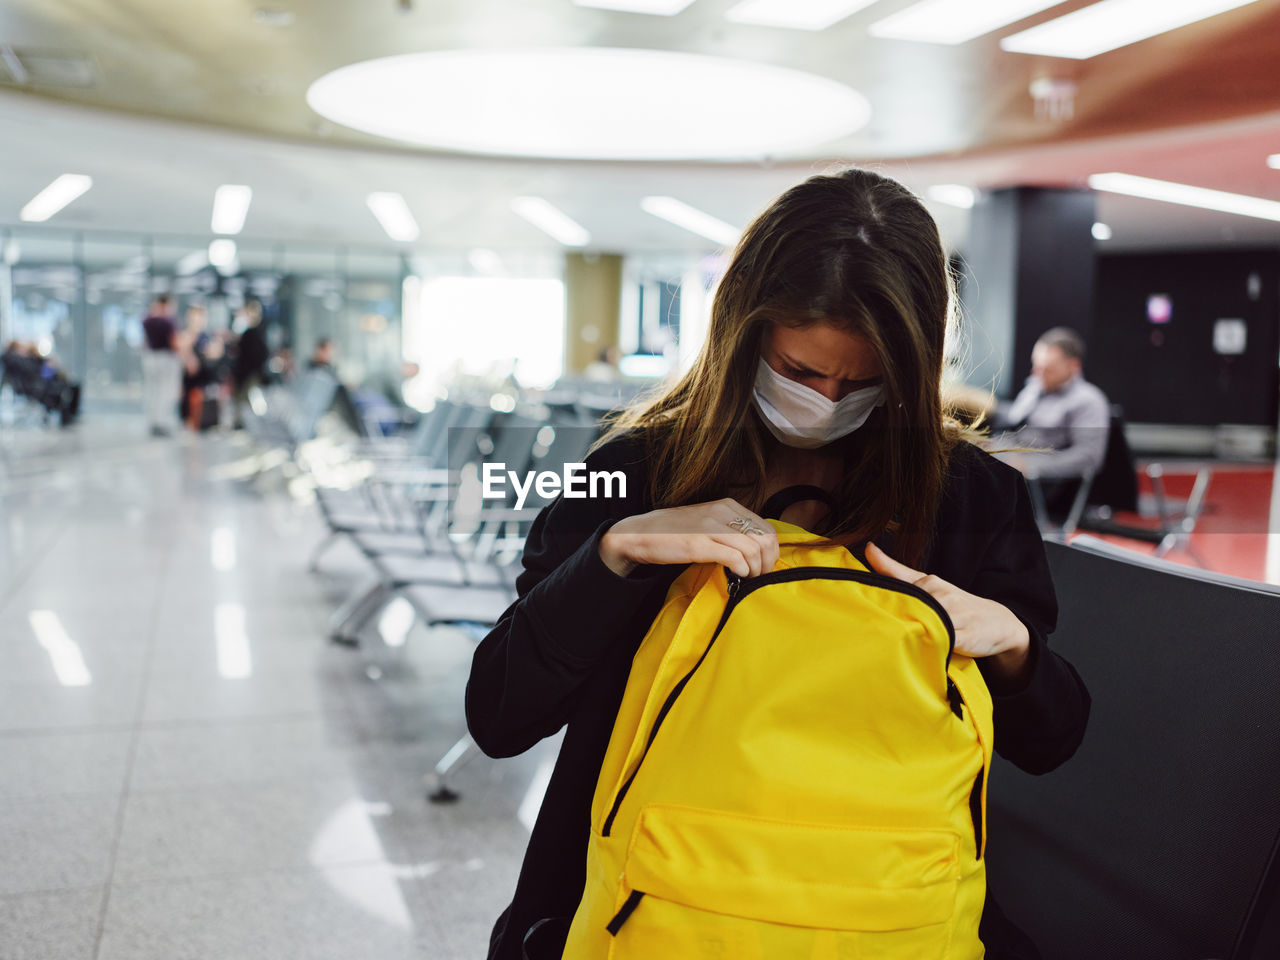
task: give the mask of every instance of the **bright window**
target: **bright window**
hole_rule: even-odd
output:
[[[562,374],[564,359],[565,297],[563,283],[558,279],[520,279],[477,277],[440,277],[422,281],[416,316],[407,314],[404,333],[405,359],[421,366],[417,387],[446,386],[456,375],[484,377],[499,381],[512,373],[523,387],[547,387]]]

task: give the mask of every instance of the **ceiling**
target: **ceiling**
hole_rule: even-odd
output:
[[[1002,52],[996,41],[1011,28],[954,48],[869,38],[866,25],[913,0],[882,0],[825,31],[815,33],[729,24],[722,15],[734,0],[698,0],[677,17],[653,17],[576,7],[568,0],[415,0],[404,13],[398,0],[277,0],[269,10],[294,14],[291,26],[267,27],[253,15],[267,3],[218,0],[0,0],[0,47],[11,46],[29,72],[23,85],[0,69],[0,223],[16,223],[18,209],[58,173],[92,174],[96,187],[55,217],[49,226],[207,235],[213,189],[224,182],[248,183],[256,192],[242,238],[392,246],[363,203],[372,189],[402,192],[422,227],[424,248],[557,249],[555,243],[509,211],[511,196],[543,195],[592,230],[592,250],[697,252],[710,244],[639,211],[639,197],[657,193],[678,197],[739,226],[788,185],[837,161],[873,162],[917,190],[948,181],[990,188],[1019,184],[1082,185],[1090,173],[1115,170],[1280,199],[1280,173],[1262,162],[1280,149],[1280,0],[1263,1],[1087,61],[1055,60]],[[868,96],[874,113],[869,125],[842,141],[746,163],[601,163],[475,158],[409,147],[335,126],[314,114],[303,99],[309,83],[334,68],[363,59],[413,51],[514,45],[643,47],[736,57],[809,71],[847,83]],[[1113,226],[1112,250],[1238,244],[1280,244],[1280,224],[1100,194],[1098,217]],[[1078,87],[1072,118],[1037,117],[1030,82],[1045,77],[1073,81]],[[950,243],[962,247],[968,216],[961,210],[931,204]],[[1089,4],[1072,0],[1019,24],[1020,28]]]

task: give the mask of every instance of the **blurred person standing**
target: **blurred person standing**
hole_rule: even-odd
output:
[[[263,383],[270,354],[262,326],[262,316],[261,305],[255,301],[247,301],[242,311],[245,327],[239,339],[232,369],[235,429],[243,428],[243,407],[250,389]]]
[[[216,381],[215,373],[207,355],[213,339],[207,332],[207,311],[203,306],[193,305],[186,312],[184,329],[177,337],[178,352],[183,366],[182,395],[182,417],[191,430],[201,430],[211,412],[213,424],[217,422],[217,397],[209,398],[209,409],[206,409],[206,394],[208,386]]]
[[[143,322],[144,339],[142,354],[144,406],[150,432],[154,436],[168,436],[176,426],[181,389],[182,367],[177,350],[177,332],[174,320],[175,306],[169,294],[161,294],[156,298]]]

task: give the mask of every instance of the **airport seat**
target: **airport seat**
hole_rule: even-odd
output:
[[[531,487],[521,503],[508,486],[506,498],[462,505],[457,502],[464,473],[475,486],[482,463],[503,463],[508,470],[561,472],[566,464],[582,462],[600,432],[603,409],[594,408],[595,394],[565,393],[560,404],[522,404],[516,411],[496,415],[488,402],[443,401],[421,419],[409,438],[367,439],[354,446],[351,457],[369,461],[372,472],[356,489],[317,489],[318,503],[329,532],[313,556],[312,569],[323,551],[338,539],[347,539],[364,555],[373,577],[353,592],[331,617],[330,639],[354,647],[363,629],[394,597],[406,600],[418,620],[427,625],[457,624],[481,631],[495,623],[516,597],[515,584],[526,534],[540,511],[552,500]],[[466,732],[434,767],[433,802],[458,800],[448,781],[449,775],[478,752]]]
[[[1138,507],[1138,485],[1135,461],[1126,437],[1122,407],[1111,405],[1107,439],[1103,462],[1096,471],[1088,472],[1076,481],[1066,480],[1067,487],[1059,498],[1067,509],[1055,511],[1046,501],[1045,493],[1039,479],[1027,478],[1042,531],[1061,539],[1069,538],[1080,528],[1087,526],[1089,519],[1110,514],[1115,511],[1136,511]],[[1065,514],[1060,521],[1054,514],[1058,512]]]
[[[332,616],[330,636],[336,641],[356,646],[361,629],[395,596],[406,597],[425,624],[455,621],[490,623],[514,597],[515,564],[526,531],[545,501],[531,490],[529,501],[518,508],[510,489],[505,500],[474,503],[465,509],[457,501],[463,466],[485,463],[500,463],[518,473],[545,464],[559,470],[564,463],[580,461],[598,429],[594,421],[584,421],[575,414],[538,418],[519,411],[495,416],[487,405],[482,411],[489,417],[482,432],[469,427],[449,429],[448,481],[442,485],[433,483],[415,484],[412,467],[399,482],[404,488],[399,496],[384,478],[365,491],[382,490],[386,505],[368,511],[367,524],[361,528],[339,525],[330,502],[320,501],[332,536],[345,535],[363,553],[375,577],[353,593]],[[409,502],[417,520],[412,525],[398,521],[397,501]],[[455,599],[443,607],[438,601],[442,591],[419,590],[413,597],[406,592],[415,587],[452,589]],[[467,616],[449,612],[467,591],[476,595],[463,603]],[[471,479],[478,495],[479,478]]]
[[[1147,558],[1083,535],[1068,545],[1046,542],[1062,611],[1051,645],[1078,667],[1094,700],[1089,728],[1078,754],[1053,773],[1032,777],[997,758],[991,777],[988,859],[989,888],[1008,916],[1035,940],[1045,960],[1260,960],[1280,956],[1276,911],[1280,830],[1280,731],[1275,704],[1280,682],[1280,589]]]
[[[1055,479],[1056,483],[1063,485],[1055,489],[1055,501],[1069,500],[1065,515],[1059,520],[1061,511],[1059,502],[1051,504],[1045,490],[1047,478],[1043,479],[1029,474],[1026,479],[1038,525],[1044,536],[1065,539],[1074,534],[1082,518],[1095,477],[1094,473],[1088,472],[1077,478]],[[1069,498],[1063,494],[1070,494]]]
[[[1115,511],[1136,511],[1138,507],[1138,488],[1136,462],[1127,440],[1123,410],[1118,404],[1110,407],[1110,417],[1107,445],[1103,463],[1095,476],[1086,500],[1087,507],[1105,507]]]
[[[1190,540],[1204,507],[1212,472],[1208,465],[1197,469],[1190,494],[1185,501],[1177,502],[1167,495],[1164,483],[1165,466],[1158,462],[1148,463],[1142,470],[1151,489],[1150,496],[1139,496],[1138,469],[1135,458],[1127,442],[1121,408],[1113,405],[1106,460],[1091,488],[1084,511],[1078,518],[1077,529],[1131,539],[1155,545],[1154,556],[1163,557],[1174,549],[1182,549],[1203,565]]]

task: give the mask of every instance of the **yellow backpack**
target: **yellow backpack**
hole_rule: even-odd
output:
[[[845,548],[807,545],[820,538],[784,522],[770,521],[778,532],[782,554],[773,572],[740,580],[714,564],[693,565],[677,579],[636,654],[594,795],[585,888],[562,953],[565,960],[891,960],[977,960],[984,955],[977,928],[985,897],[985,788],[993,741],[991,697],[973,659],[953,654],[954,631],[942,606],[917,587],[871,572]]]

